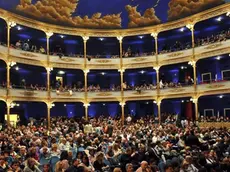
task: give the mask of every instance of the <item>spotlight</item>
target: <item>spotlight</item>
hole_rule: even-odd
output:
[[[140,73],[143,74],[146,72],[142,70]]]
[[[64,104],[64,107],[66,107],[66,104]]]
[[[228,12],[227,11],[226,16],[230,17],[230,12]]]
[[[149,104],[149,102],[146,102],[146,104]]]
[[[105,104],[102,105],[105,106]]]
[[[158,102],[154,101],[152,102],[155,104]]]
[[[100,41],[103,41],[105,39],[103,38],[99,38]]]
[[[184,100],[182,100],[181,103],[184,103]]]
[[[62,35],[59,36],[63,39],[65,37]]]
[[[17,28],[18,31],[22,30],[22,29],[19,25]]]
[[[181,66],[181,69],[184,69],[184,66]]]
[[[60,71],[59,70],[58,74],[62,75],[66,73],[64,71]]]
[[[140,39],[143,39],[144,36],[139,36]]]
[[[219,98],[222,99],[223,97],[223,95],[220,95]]]
[[[18,65],[17,67],[16,65],[15,70],[17,70],[18,72],[19,68]]]
[[[179,29],[181,30],[179,31],[184,32],[185,28],[183,27]]]
[[[105,75],[104,71],[103,73],[102,71],[101,75]]]
[[[217,19],[216,17],[216,21],[221,22],[222,21],[222,17],[218,17]]]
[[[216,60],[220,60],[221,58],[219,55],[216,59]]]

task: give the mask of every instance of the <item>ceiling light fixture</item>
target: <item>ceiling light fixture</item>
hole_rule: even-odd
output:
[[[184,32],[185,28],[183,27],[179,29],[181,30],[179,31]]]
[[[223,97],[223,95],[220,95],[219,98],[222,99]]]
[[[221,22],[222,21],[222,17],[218,17],[217,19],[216,17],[216,21]]]
[[[18,65],[17,67],[16,65],[15,70],[17,70],[18,72],[19,68]]]
[[[103,73],[102,71],[101,75],[105,75],[104,71]]]
[[[144,36],[139,36],[140,39],[143,39]]]
[[[62,35],[59,36],[63,39],[65,37]]]
[[[17,28],[18,31],[22,30],[22,29],[19,25]]]
[[[146,72],[142,70],[140,73],[143,74]]]
[[[100,41],[103,41],[105,39],[103,38],[99,38]]]
[[[60,71],[59,70],[58,74],[62,75],[66,73],[64,71]]]

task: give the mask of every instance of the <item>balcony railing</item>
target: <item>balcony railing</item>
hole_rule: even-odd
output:
[[[215,56],[223,54],[230,53],[230,39],[225,41],[219,42],[206,45],[195,48],[195,56],[197,60],[208,57]],[[43,66],[47,60],[47,55],[45,54],[36,53],[12,48],[10,50],[10,58],[16,62],[35,65]],[[168,53],[158,55],[158,63],[161,65],[165,65],[183,62],[190,61],[193,55],[192,49],[186,49],[186,50]],[[56,55],[50,55],[50,62],[53,67],[73,68],[84,69],[84,58],[72,57],[64,56],[60,57]],[[123,67],[128,69],[129,68],[134,68],[153,67],[156,62],[156,58],[154,54],[150,56],[132,57],[123,58]],[[120,58],[88,58],[87,63],[88,69],[120,69]],[[0,59],[6,59],[7,55],[7,47],[0,45]],[[33,62],[36,61],[36,63]]]
[[[195,92],[194,86],[188,86],[176,88],[168,88],[160,90],[160,96],[163,98],[187,97],[199,92],[200,97],[203,95],[218,94],[224,91],[225,92],[230,93],[230,81],[221,82],[214,82],[207,84],[203,84],[197,85],[197,92]],[[16,100],[24,99],[31,100],[35,99],[46,100],[48,97],[48,91],[43,91],[27,89],[20,89],[12,88],[9,92],[9,96]],[[135,100],[154,99],[157,95],[157,89],[145,89],[140,90],[124,90],[124,100]],[[114,101],[122,99],[121,91],[99,91],[97,92],[88,92],[88,101]],[[56,101],[60,100],[73,101],[83,101],[85,98],[85,92],[80,92],[82,91],[77,92],[67,91],[60,92],[53,90],[51,93],[51,99]],[[0,99],[6,99],[6,88],[0,86]]]

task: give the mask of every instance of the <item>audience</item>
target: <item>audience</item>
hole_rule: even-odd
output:
[[[192,122],[182,127],[178,124],[164,122],[160,125],[155,123],[154,117],[146,116],[148,117],[138,119],[134,118],[123,126],[120,119],[113,119],[110,117],[102,117],[91,119],[88,122],[83,119],[60,117],[55,117],[51,118],[51,128],[48,132],[46,125],[47,119],[32,120],[25,126],[20,124],[20,120],[15,128],[5,126],[0,133],[0,171],[23,171],[27,172],[53,171],[57,172],[62,171],[70,172],[81,171],[111,171],[118,172],[125,171],[129,172],[138,171],[153,172],[158,171],[165,172],[178,171],[185,172],[190,171],[194,172],[199,171],[228,171],[230,167],[230,159],[229,155],[230,147],[230,134],[228,129],[224,128],[200,128]],[[85,126],[90,124],[92,128],[89,132],[85,132]],[[108,129],[112,126],[113,130]]]

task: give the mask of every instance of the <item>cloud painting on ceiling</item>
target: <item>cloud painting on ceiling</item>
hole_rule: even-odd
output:
[[[183,18],[202,11],[228,2],[230,0],[22,0],[18,1],[12,0],[2,0],[0,3],[0,8],[2,8],[27,17],[54,24],[63,25],[81,28],[95,28],[108,29],[131,28],[154,25]]]

